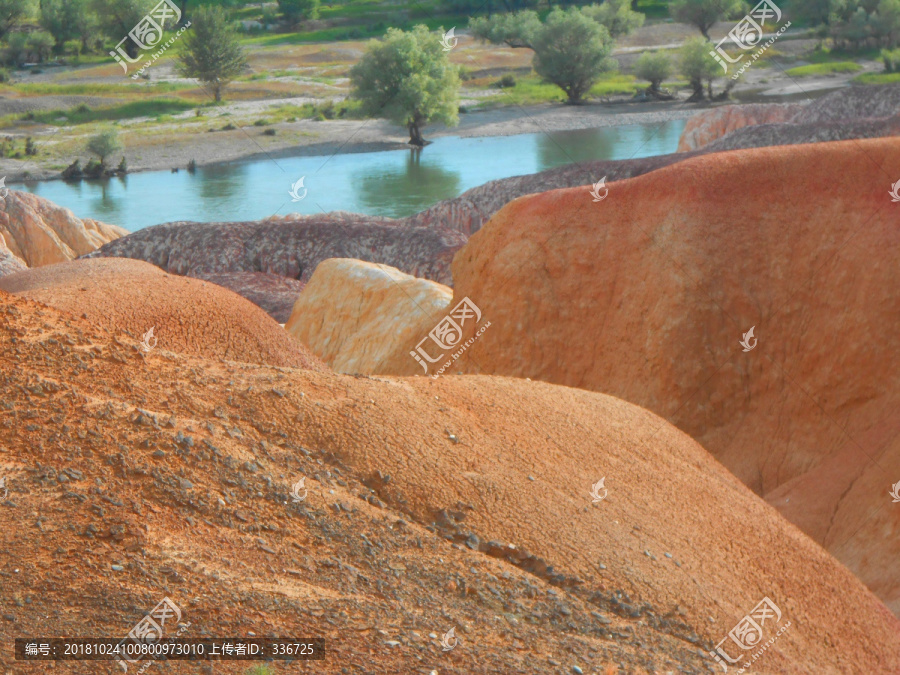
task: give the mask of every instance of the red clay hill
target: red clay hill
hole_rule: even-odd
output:
[[[94,324],[116,332],[123,332],[140,339],[150,328],[154,329],[153,339],[147,343],[160,349],[205,357],[212,360],[230,360],[278,366],[323,369],[328,368],[298,342],[294,340],[259,307],[230,291],[211,283],[169,274],[146,262],[112,258],[108,259],[84,259],[26,270],[0,278],[0,289],[35,300],[85,318]]]
[[[643,408],[594,392],[499,377],[376,379],[207,359],[157,350],[142,355],[130,339],[35,302],[0,292],[0,459],[8,493],[0,506],[0,665],[11,670],[14,635],[123,636],[165,596],[179,604],[189,636],[315,636],[327,639],[327,658],[308,668],[319,673],[572,673],[709,672],[718,668],[707,653],[767,596],[782,615],[763,620],[764,642],[784,631],[752,667],[756,673],[883,673],[900,671],[900,623],[852,574],[721,467],[698,443]],[[202,665],[174,662],[155,666],[172,673],[245,673],[247,662]],[[66,662],[61,672],[97,673],[98,662]],[[459,640],[451,651],[443,651],[439,638],[453,627]],[[593,502],[590,486],[605,477],[603,499]],[[301,476],[306,480],[298,502],[289,493]]]
[[[892,503],[888,490],[900,479],[900,361],[900,335],[896,325],[900,310],[900,207],[888,193],[900,174],[900,139],[892,138],[749,150],[701,156],[633,179],[611,183],[605,200],[594,202],[587,186],[520,198],[501,210],[454,259],[454,305],[468,296],[492,325],[453,366],[453,370],[525,377],[608,393],[653,410],[697,440],[743,481],[853,569],[895,612],[899,612],[900,505]],[[747,352],[739,341],[753,327]],[[398,370],[410,358],[399,353]]]

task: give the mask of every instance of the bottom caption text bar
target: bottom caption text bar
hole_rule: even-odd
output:
[[[325,641],[321,639],[293,638],[164,638],[144,641],[130,638],[113,640],[101,638],[15,638],[15,659],[20,660],[101,660],[124,661],[133,663],[143,659],[168,660],[317,660],[326,658]]]

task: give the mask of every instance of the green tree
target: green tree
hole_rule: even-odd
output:
[[[4,37],[14,28],[24,20],[31,16],[34,10],[34,5],[33,0],[0,0],[0,38]]]
[[[710,98],[712,98],[711,82],[721,76],[719,67],[709,54],[711,44],[698,36],[687,41],[680,49],[680,72],[688,80],[693,91],[689,101],[704,100],[704,84],[706,82]]]
[[[211,87],[216,101],[220,101],[223,88],[247,67],[247,60],[237,34],[228,22],[225,11],[221,7],[207,6],[200,6],[193,12],[191,29],[184,34],[179,55],[178,70],[184,76],[198,79]]]
[[[28,49],[27,43],[29,38],[26,33],[16,31],[8,34],[6,38],[6,45],[4,49],[4,62],[11,66],[20,66],[27,61]]]
[[[634,67],[634,73],[639,79],[648,81],[650,85],[649,91],[654,94],[660,92],[660,87],[663,81],[669,78],[672,72],[672,64],[669,55],[663,51],[655,52],[644,52],[637,60]]]
[[[533,63],[534,70],[545,79],[560,87],[567,94],[569,103],[579,103],[604,71],[613,69],[615,62],[608,58],[613,46],[613,41],[607,29],[585,15],[575,7],[565,11],[558,9],[552,11],[534,38],[532,46],[535,52]]]
[[[117,131],[114,129],[107,129],[90,137],[85,147],[88,152],[98,157],[101,167],[105,166],[105,161],[108,156],[122,149],[123,146],[119,140]]]
[[[599,5],[590,5],[582,8],[583,13],[607,28],[611,36],[615,38],[629,34],[643,25],[645,18],[644,14],[632,10],[630,0],[607,0]]]
[[[743,7],[741,0],[676,0],[669,5],[670,14],[676,21],[692,25],[698,28],[702,35],[708,40],[710,39],[708,31],[716,22],[732,17],[741,11]]]
[[[877,7],[875,24],[876,36],[881,43],[889,47],[895,47],[900,39],[900,0],[880,0]]]
[[[541,29],[542,25],[537,13],[531,10],[525,10],[520,12],[499,14],[495,14],[490,17],[480,17],[469,21],[469,28],[472,35],[483,41],[495,44],[503,44],[516,48],[532,47],[536,35]]]
[[[96,15],[99,19],[99,27],[106,37],[117,44],[126,36],[157,3],[152,0],[91,0],[91,4]],[[139,51],[133,40],[128,39],[123,42],[123,47],[133,59]]]
[[[284,17],[291,24],[296,23],[303,20],[314,19],[318,18],[319,8],[319,0],[278,0],[278,6]]]
[[[55,41],[52,35],[48,31],[40,30],[29,33],[26,42],[29,52],[35,56],[38,62],[42,62],[48,59],[55,45]]]
[[[362,112],[369,116],[382,116],[406,126],[409,132],[411,145],[422,146],[426,143],[421,134],[421,126],[431,121],[439,121],[451,127],[458,123],[459,89],[460,84],[457,67],[450,63],[447,52],[442,49],[439,35],[432,33],[423,25],[417,25],[410,32],[390,27],[382,41],[372,41],[361,59],[349,72],[354,97],[361,101]]]
[[[72,39],[81,39],[83,47],[87,47],[87,43],[95,29],[95,17],[90,7],[90,0],[40,0],[40,25],[54,37],[56,53],[61,53],[65,42]]]

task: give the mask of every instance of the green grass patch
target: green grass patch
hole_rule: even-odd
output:
[[[872,85],[891,84],[900,82],[900,73],[888,73],[883,72],[879,73],[865,73],[858,76],[851,81],[854,83]]]
[[[112,121],[142,117],[158,118],[162,121],[172,121],[165,116],[196,108],[196,105],[180,99],[151,99],[145,100],[133,101],[110,107],[92,109],[87,106],[83,105],[67,110],[52,110],[36,112],[31,112],[13,116],[18,121],[30,121],[54,125],[67,124],[65,125],[82,124],[104,121]],[[66,117],[66,122],[58,121],[62,117]],[[0,124],[6,122],[5,118]]]
[[[633,94],[640,89],[648,85],[637,80],[634,76],[616,73],[604,76],[601,80],[592,87],[590,91],[591,95],[599,97],[627,94]]]
[[[176,83],[162,82],[150,84],[132,84],[130,82],[126,84],[109,84],[95,83],[73,84],[33,83],[17,83],[6,85],[0,85],[0,93],[13,92],[26,95],[74,95],[119,96],[131,94],[155,94],[172,93],[181,90],[196,88],[196,85],[191,85],[184,83]]]
[[[516,76],[515,86],[499,89],[493,83],[494,77],[491,84],[477,88],[485,90],[496,91],[498,95],[486,100],[485,104],[496,105],[532,105],[544,103],[564,102],[568,99],[565,94],[559,87],[543,80],[533,73],[526,76]],[[630,95],[647,85],[636,80],[633,76],[619,73],[611,73],[602,77],[591,89],[587,97],[604,97],[616,95]],[[461,95],[465,97],[464,90]]]
[[[880,57],[880,49],[872,48],[862,50],[854,51],[844,49],[822,48],[817,48],[803,55],[803,60],[818,64],[821,63],[830,63],[842,61],[849,61],[857,59],[878,60]]]
[[[863,68],[860,64],[850,61],[838,61],[840,62],[816,63],[797,67],[786,70],[785,74],[792,77],[818,76],[839,73],[848,73],[857,72]]]

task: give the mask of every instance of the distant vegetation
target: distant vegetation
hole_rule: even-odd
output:
[[[440,121],[451,127],[458,122],[459,92],[460,84],[457,67],[451,64],[437,34],[429,31],[425,26],[418,26],[408,32],[391,28],[384,40],[370,45],[366,53],[350,72],[354,98],[361,101],[363,113],[373,117],[385,117],[408,128],[411,145],[422,147],[426,143],[421,134],[421,127],[431,121]]]

